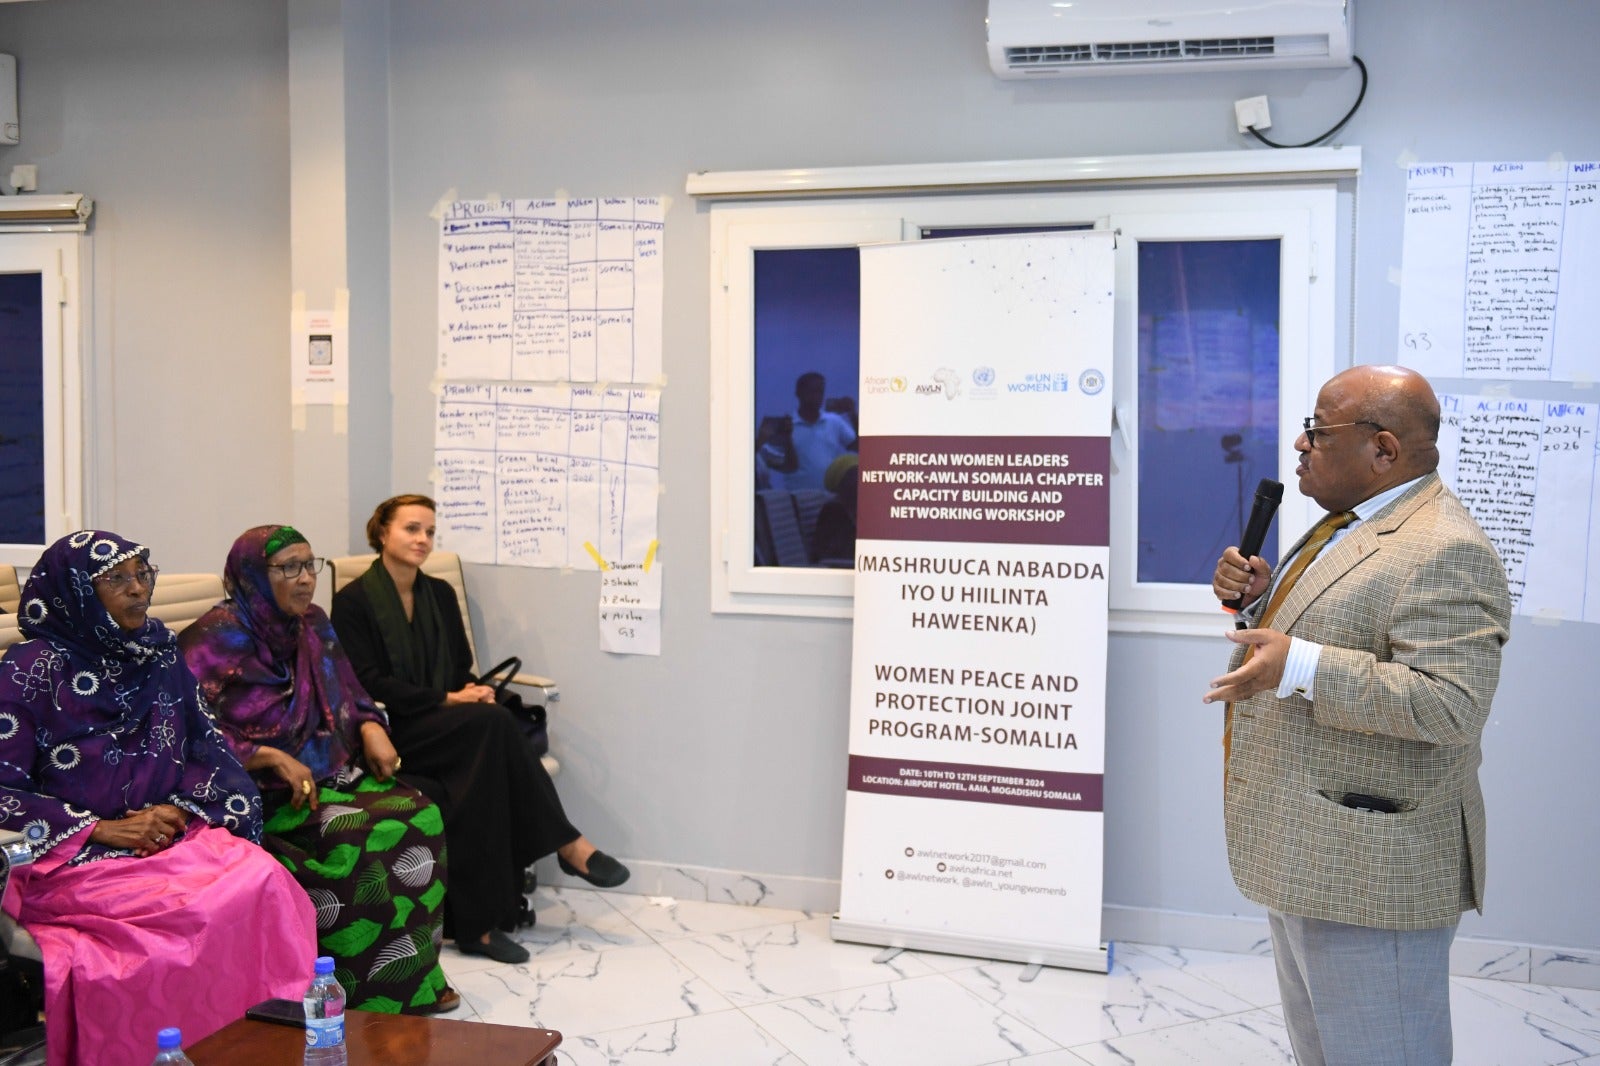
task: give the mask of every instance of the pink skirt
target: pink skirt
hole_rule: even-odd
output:
[[[54,848],[33,865],[15,869],[3,909],[23,924],[41,946],[45,975],[48,1066],[146,1066],[156,1055],[156,1034],[162,1027],[179,1026],[187,1047],[242,1016],[247,1006],[271,997],[299,998],[310,978],[317,940],[313,905],[286,869],[259,847],[218,828],[197,824],[175,846],[147,858],[108,859],[73,867],[65,865],[87,839],[88,831]]]

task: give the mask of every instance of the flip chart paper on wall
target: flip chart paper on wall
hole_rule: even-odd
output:
[[[1594,381],[1600,368],[1600,351],[1593,342],[1600,329],[1600,302],[1593,298],[1600,284],[1600,162],[1421,163],[1408,168],[1400,315],[1399,361],[1432,377]]]
[[[1600,403],[1441,394],[1440,474],[1468,507],[1498,549],[1506,569],[1515,613],[1527,615],[1600,623],[1600,522],[1596,522]]]
[[[439,392],[435,438],[435,480],[440,546],[460,553],[465,560],[484,563],[598,570],[602,559],[642,559],[657,536],[657,503],[659,492],[659,390],[633,387],[554,384],[471,385],[446,383]]]
[[[661,198],[459,200],[447,205],[440,219],[438,330],[438,373],[443,379],[649,383],[660,382],[664,213]]]
[[[598,611],[601,650],[617,653],[660,656],[662,588],[662,564],[655,560],[653,547],[644,562],[608,564],[601,572]]]
[[[1101,939],[1113,277],[1110,233],[1015,236],[868,247],[861,249],[861,436],[850,733],[840,914],[832,926],[835,938],[1101,970],[1108,966]],[[1065,388],[1042,391],[1020,387],[1039,374],[1064,375]]]

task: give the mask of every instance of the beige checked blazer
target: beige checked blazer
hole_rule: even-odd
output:
[[[1286,597],[1271,628],[1323,645],[1310,702],[1296,695],[1280,701],[1271,690],[1235,705],[1225,801],[1228,853],[1234,878],[1245,896],[1280,912],[1378,928],[1415,929],[1453,924],[1464,909],[1483,907],[1486,822],[1479,783],[1480,739],[1496,686],[1510,612],[1505,572],[1493,546],[1456,496],[1432,474],[1328,548]],[[1395,814],[1353,810],[1339,803],[1347,792],[1381,796],[1399,804]],[[1271,591],[1251,606],[1259,611]],[[1240,646],[1230,668],[1243,660]]]

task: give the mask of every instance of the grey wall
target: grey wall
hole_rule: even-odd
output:
[[[1268,92],[1279,139],[1304,140],[1342,115],[1358,84],[1353,70],[1017,83],[995,81],[984,62],[982,0],[600,3],[395,1],[383,20],[347,20],[345,31],[387,35],[388,171],[388,239],[350,257],[351,274],[388,264],[390,414],[352,409],[351,424],[389,440],[362,444],[362,456],[391,456],[390,483],[351,486],[351,521],[387,492],[423,489],[430,469],[436,202],[451,189],[458,195],[668,195],[661,534],[667,601],[661,658],[611,658],[595,649],[595,575],[474,566],[468,576],[490,659],[514,652],[560,676],[567,699],[553,729],[566,768],[560,787],[576,822],[607,849],[633,859],[830,879],[840,872],[849,624],[710,615],[707,214],[681,192],[688,171],[1219,150],[1258,151],[1232,130],[1232,100]],[[277,4],[52,2],[0,9],[0,45],[19,54],[25,145],[0,151],[0,171],[29,160],[58,188],[63,173],[101,202],[95,246],[108,282],[96,295],[98,386],[116,398],[114,448],[97,455],[128,478],[98,501],[96,517],[163,544],[188,566],[215,565],[235,532],[290,496],[270,459],[287,441],[287,391],[281,360],[287,255],[284,25]],[[1600,7],[1568,0],[1357,2],[1357,47],[1374,75],[1365,107],[1339,138],[1365,150],[1354,255],[1354,351],[1362,362],[1393,357],[1397,317],[1403,159],[1600,159],[1600,74],[1589,45],[1600,36]],[[1590,765],[1600,746],[1595,626],[1540,627],[1517,621],[1485,749],[1491,844],[1489,915],[1463,926],[1468,936],[1600,949],[1600,928],[1579,887],[1600,880],[1600,787]],[[1226,656],[1218,639],[1115,635],[1110,650],[1106,895],[1111,906],[1216,916],[1256,913],[1230,885],[1221,843],[1217,716],[1197,699]],[[160,387],[209,398],[196,420],[155,424],[133,405]],[[172,183],[202,202],[238,204],[219,233],[216,218],[171,211]],[[208,327],[205,345],[158,344],[193,315]],[[365,146],[349,174],[373,181]],[[169,287],[155,265],[188,271]],[[360,403],[389,402],[371,382]],[[219,438],[266,447],[218,449]]]
[[[160,565],[175,570],[219,569],[230,539],[264,512],[287,513],[291,486],[281,476],[289,449],[288,378],[284,363],[288,297],[288,127],[284,12],[277,4],[159,0],[136,4],[54,0],[48,3],[6,4],[0,14],[0,49],[17,55],[22,144],[0,148],[0,178],[16,163],[37,163],[41,191],[81,191],[93,197],[93,308],[87,518],[150,544]]]

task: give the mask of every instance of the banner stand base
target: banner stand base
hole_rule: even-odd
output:
[[[1083,948],[1042,946],[1033,942],[1004,940],[946,932],[892,927],[883,924],[849,921],[835,914],[829,924],[832,940],[904,949],[928,951],[984,959],[994,959],[1109,974],[1113,962],[1114,944],[1110,942]]]

